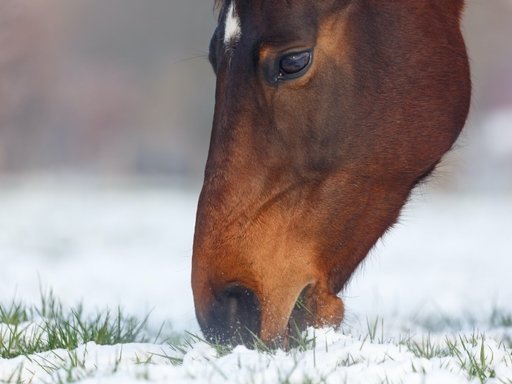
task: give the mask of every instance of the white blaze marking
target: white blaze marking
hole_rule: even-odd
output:
[[[224,43],[227,49],[228,48],[237,43],[241,36],[241,24],[240,19],[237,13],[234,0],[232,0],[230,4],[229,8],[227,12],[225,24]]]

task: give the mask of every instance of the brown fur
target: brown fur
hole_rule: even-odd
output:
[[[223,16],[221,11],[219,27],[212,41],[210,57],[217,76],[216,104],[211,143],[198,210],[194,243],[192,281],[197,317],[206,337],[228,343],[245,342],[253,332],[267,342],[286,340],[291,320],[301,326],[339,325],[343,317],[343,304],[337,295],[374,244],[395,221],[414,186],[431,172],[456,139],[466,120],[470,96],[469,67],[459,21],[464,1],[354,0],[285,1],[281,0],[237,0],[237,9],[242,23],[242,38],[232,52],[226,53],[222,46]],[[274,85],[265,79],[265,68],[278,60],[283,51],[314,48],[312,67],[303,77]],[[301,294],[308,311],[299,311],[293,307]]]

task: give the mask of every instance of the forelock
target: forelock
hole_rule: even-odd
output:
[[[215,0],[214,3],[214,9],[218,10],[221,9],[224,3],[224,0]]]

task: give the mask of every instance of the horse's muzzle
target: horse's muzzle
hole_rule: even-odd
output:
[[[252,290],[240,284],[230,284],[211,298],[200,312],[198,317],[203,332],[207,340],[215,344],[234,346],[242,344],[250,348],[266,345],[271,348],[288,348],[293,347],[303,331],[309,326],[339,326],[343,317],[343,303],[337,296],[323,291],[314,285],[301,286],[295,294],[295,289],[290,291],[288,295],[284,294],[273,296],[257,294]]]

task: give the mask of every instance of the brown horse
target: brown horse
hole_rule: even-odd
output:
[[[193,252],[192,284],[198,321],[207,338],[230,344],[249,343],[254,334],[267,343],[286,343],[294,327],[339,325],[344,315],[344,305],[337,296],[374,244],[395,222],[412,189],[431,172],[454,143],[466,120],[470,98],[470,81],[467,55],[460,29],[463,0],[218,0],[220,13],[218,26],[211,41],[210,60],[217,77],[215,114],[203,189],[199,200]]]

